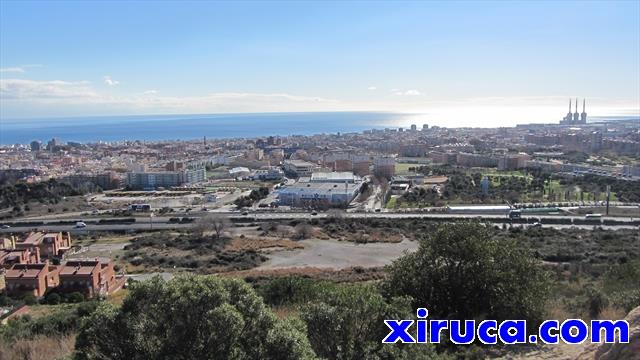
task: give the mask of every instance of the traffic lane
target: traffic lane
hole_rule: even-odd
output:
[[[0,230],[0,234],[4,233],[29,232],[35,230],[49,232],[69,232],[73,234],[82,234],[99,231],[134,231],[136,232],[162,230],[185,230],[191,228],[193,224],[167,223],[155,223],[154,221],[153,225],[141,223],[123,224],[111,224],[89,225],[85,228],[77,228],[71,225],[44,225],[35,227],[31,226],[18,226]],[[546,228],[563,229],[577,228],[578,229],[592,229],[596,226],[606,230],[631,229],[638,229],[637,225],[616,225],[584,224],[579,225],[569,224],[543,224],[539,226]],[[499,226],[503,226],[507,222],[491,222],[492,225]],[[521,226],[527,228],[532,226],[528,224],[514,224],[517,227]],[[267,220],[265,219],[256,219],[249,216],[247,219],[252,221]],[[268,218],[272,220],[280,220],[277,218]],[[456,222],[453,218],[451,223]],[[281,219],[292,219],[289,217]]]
[[[435,219],[487,219],[494,220],[499,218],[509,222],[508,216],[500,214],[461,214],[439,213],[405,213],[383,212],[375,212],[371,213],[343,213],[340,217],[351,218],[388,218],[393,219],[414,218]],[[309,212],[301,212],[253,211],[244,216],[238,212],[216,212],[216,214],[236,219],[244,218],[266,220],[275,219],[326,218],[336,215],[330,213],[319,212],[314,215]],[[533,222],[543,222],[546,220],[562,220],[567,222],[576,221],[585,221],[585,217],[579,216],[539,215],[535,216],[524,216],[519,220]],[[178,218],[196,218],[204,216],[212,212],[194,212],[181,216],[155,216],[152,223],[167,223]],[[85,222],[89,225],[94,226],[99,226],[104,224],[97,224],[95,225],[91,222],[102,221],[122,221],[126,218],[118,217],[83,217],[85,218],[66,219],[63,221],[70,222]],[[603,217],[602,221],[633,222],[632,218],[626,217]],[[149,224],[149,215],[139,216],[126,217],[135,219],[135,224]],[[53,225],[60,221],[44,221],[42,225],[36,225],[39,227]],[[21,223],[28,223],[28,221],[23,221],[19,220],[14,222],[6,222],[17,226]],[[591,224],[596,225],[600,224],[600,219],[593,219]]]
[[[72,225],[46,225],[48,224],[37,226],[17,226],[0,230],[0,233],[27,232],[36,230],[40,231],[59,232],[68,232],[78,234],[87,233],[93,231],[139,231],[162,230],[185,229],[192,227],[192,224],[167,223],[158,223],[154,222],[152,227],[149,223],[115,224],[93,224],[83,228],[78,228]]]

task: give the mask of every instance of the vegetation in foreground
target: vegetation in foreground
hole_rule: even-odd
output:
[[[495,236],[495,229],[475,223],[441,226],[421,239],[419,250],[395,261],[381,280],[358,283],[343,283],[299,277],[280,277],[249,283],[233,278],[210,276],[182,275],[166,283],[159,278],[134,284],[121,305],[88,303],[59,305],[63,310],[36,319],[23,317],[1,328],[2,351],[8,354],[21,339],[39,339],[43,335],[62,345],[77,335],[74,357],[79,359],[170,358],[299,359],[325,358],[340,359],[415,359],[484,358],[505,350],[474,345],[461,347],[442,344],[437,346],[383,345],[379,341],[388,331],[382,320],[388,318],[413,318],[416,306],[429,307],[431,318],[463,319],[516,318],[532,321],[558,316],[558,303],[566,313],[576,313],[586,319],[612,315],[611,309],[629,309],[640,305],[640,259],[634,255],[622,264],[612,263],[598,276],[578,272],[579,267],[558,271],[557,267],[542,263],[536,250],[522,246],[518,238]]]

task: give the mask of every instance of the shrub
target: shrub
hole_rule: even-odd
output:
[[[25,304],[30,305],[34,305],[38,303],[38,299],[32,294],[27,294],[23,296],[22,300],[23,300]]]
[[[55,305],[60,303],[62,300],[61,296],[59,294],[55,293],[51,293],[46,296],[46,303],[51,305]]]
[[[76,359],[131,359],[135,353],[134,359],[152,359],[173,358],[178,354],[183,358],[206,359],[306,359],[315,357],[304,332],[293,324],[279,321],[271,311],[248,285],[239,280],[209,276],[181,275],[167,282],[158,277],[151,280],[132,284],[129,294],[120,308],[107,304],[101,304],[82,328],[76,342]]]
[[[70,293],[67,298],[67,301],[71,303],[79,303],[84,301],[85,299],[84,295],[79,292],[72,292],[74,293]]]
[[[404,295],[412,297],[414,307],[427,307],[432,317],[462,319],[487,318],[499,320],[516,319],[525,319],[535,324],[543,319],[545,301],[549,292],[549,277],[529,251],[521,247],[514,241],[493,236],[493,230],[488,226],[473,222],[454,224],[444,224],[421,240],[419,248],[416,252],[404,256],[396,260],[389,268],[390,275],[381,288],[390,296]]]

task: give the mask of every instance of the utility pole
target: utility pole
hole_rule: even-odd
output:
[[[607,185],[606,188],[607,193],[606,202],[606,216],[610,215],[609,214],[609,210],[610,194],[610,185]]]

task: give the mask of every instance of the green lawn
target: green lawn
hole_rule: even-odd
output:
[[[396,174],[401,175],[408,175],[413,173],[409,171],[409,168],[416,168],[421,166],[421,164],[400,163],[396,163]]]

